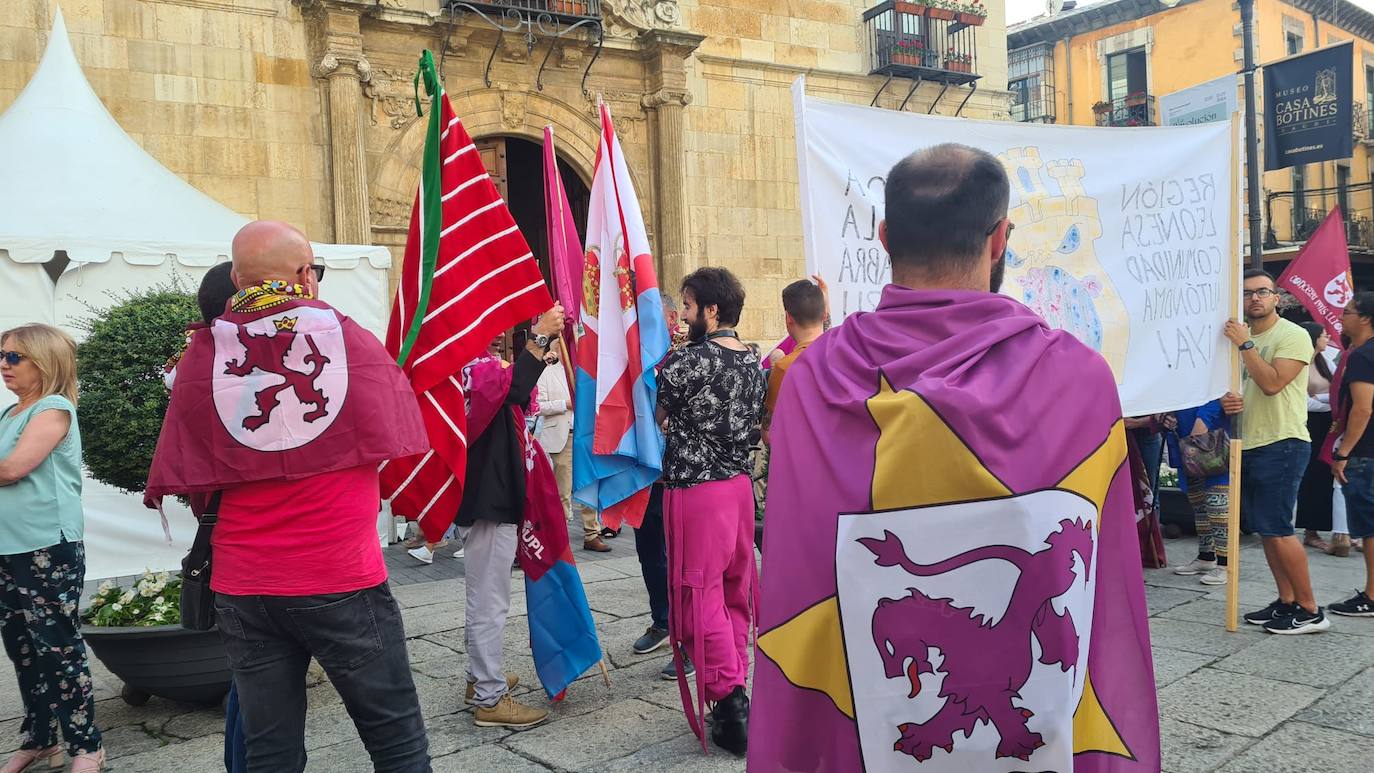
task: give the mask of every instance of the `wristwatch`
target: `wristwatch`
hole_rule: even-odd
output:
[[[1253,340],[1247,340],[1246,342],[1238,346],[1238,350],[1243,352],[1244,351],[1255,348],[1255,344]]]
[[[1347,461],[1351,458],[1346,455],[1342,455],[1338,452],[1333,451],[1332,456],[1333,461]]]
[[[535,334],[534,338],[534,342],[539,348],[548,350],[552,341],[551,336],[540,334]]]

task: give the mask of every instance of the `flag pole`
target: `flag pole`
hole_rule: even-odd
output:
[[[1242,416],[1231,416],[1232,436],[1229,445],[1230,458],[1228,484],[1227,589],[1225,626],[1229,632],[1237,632],[1239,611],[1240,484],[1242,441]],[[1238,215],[1239,202],[1234,193],[1239,187],[1240,165],[1239,152],[1240,126],[1237,116],[1233,113],[1232,126],[1232,198],[1231,235],[1233,260],[1238,268],[1245,265],[1241,251]],[[1234,347],[1230,347],[1230,390],[1236,394],[1242,394],[1241,371],[1241,352]],[[1233,277],[1229,295],[1230,310],[1235,314],[1240,307],[1239,293],[1242,283],[1239,277]]]

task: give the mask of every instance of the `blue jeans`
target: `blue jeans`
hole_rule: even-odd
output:
[[[652,627],[667,631],[669,612],[668,568],[663,518],[663,485],[656,482],[652,487],[649,501],[642,524],[635,532],[635,544],[646,589],[649,596]]]
[[[1310,457],[1310,442],[1295,439],[1287,439],[1244,452],[1242,458],[1241,503],[1242,512],[1251,530],[1263,537],[1286,537],[1294,534],[1293,524],[1299,489]]]
[[[1145,466],[1150,486],[1155,502],[1159,502],[1159,476],[1164,440],[1162,433],[1152,433],[1147,430],[1134,430],[1138,448]]]
[[[226,773],[247,773],[246,747],[242,724],[242,718],[236,686],[231,679],[226,706],[224,760]]]
[[[1374,538],[1374,458],[1353,457],[1349,460],[1345,469],[1346,483],[1342,488],[1346,504],[1349,536],[1364,539]]]
[[[216,617],[237,687],[249,773],[299,773],[305,769],[306,670],[312,656],[318,661],[338,692],[370,756],[374,771],[390,773],[431,773],[424,722],[409,664],[399,608],[385,583],[355,592],[296,597],[215,595]]]

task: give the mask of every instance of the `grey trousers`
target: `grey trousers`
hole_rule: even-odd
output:
[[[503,636],[510,604],[511,573],[516,554],[517,526],[479,520],[466,532],[464,547],[466,594],[465,627],[468,659],[467,680],[476,682],[475,699],[478,706],[489,708],[496,705],[508,691],[502,657]]]

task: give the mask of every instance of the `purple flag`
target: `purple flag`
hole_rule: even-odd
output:
[[[911,290],[889,285],[876,312],[855,314],[821,338],[792,366],[774,418],[749,757],[750,771],[988,771],[1053,770],[1080,773],[1154,773],[1160,766],[1159,728],[1144,595],[1120,407],[1112,374],[1104,359],[1010,298],[986,293]]]

